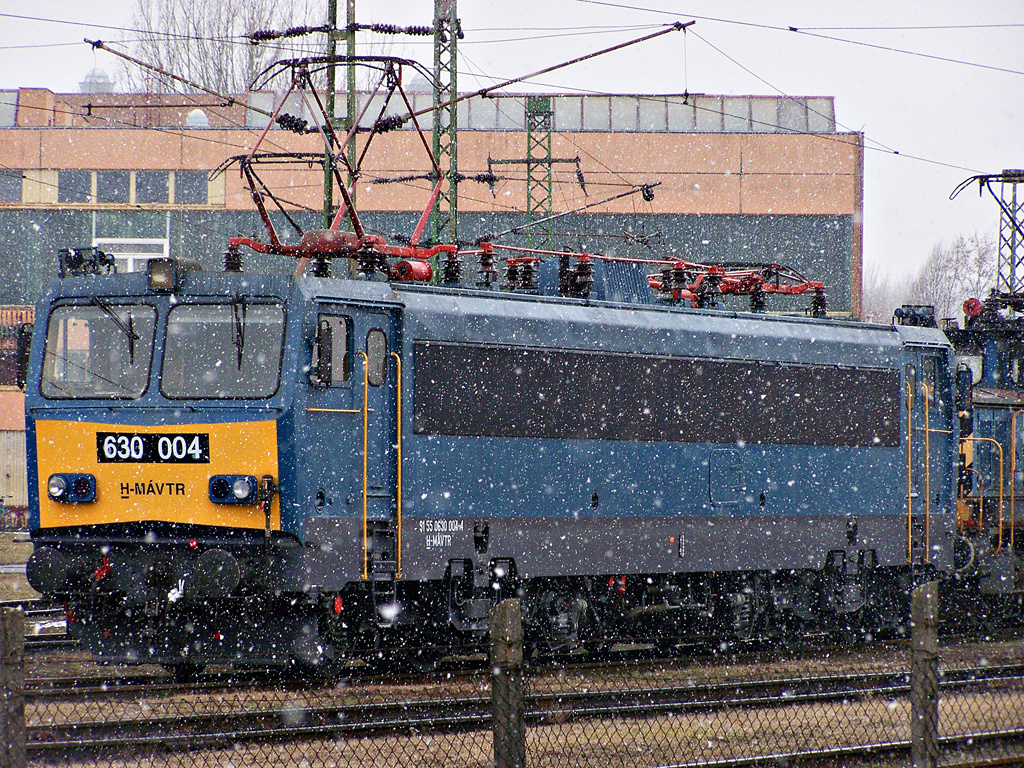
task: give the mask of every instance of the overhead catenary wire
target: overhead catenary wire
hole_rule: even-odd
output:
[[[79,27],[91,29],[98,29],[160,37],[171,39],[194,40],[208,40],[212,42],[249,42],[242,36],[234,37],[230,36],[207,38],[185,35],[157,30],[137,28],[55,18],[48,18],[7,13],[0,13],[0,18],[5,18]]]
[[[774,31],[796,33],[834,42],[865,47],[949,63],[1024,76],[1024,70],[1019,70],[901,48],[822,34],[831,31],[898,31],[923,30],[1016,29],[1024,26],[1016,23],[1000,24],[856,26],[797,26],[759,23],[706,15],[685,14],[693,19]],[[5,13],[0,13],[0,17],[123,32],[139,33],[154,36],[190,40],[248,44],[252,41],[245,35],[210,38],[96,23]],[[680,15],[675,11],[605,0],[575,0],[576,2],[642,12],[670,15]],[[608,30],[596,27],[559,33],[551,37],[563,37],[644,28],[645,25],[627,25]],[[468,39],[464,44],[470,45],[518,42],[540,38],[533,36],[525,38],[511,38],[490,40]],[[293,29],[308,31],[327,31],[326,27],[302,26]],[[550,28],[521,28],[525,30]],[[491,31],[491,27],[479,31]],[[40,46],[65,44],[44,44]]]
[[[913,160],[931,165],[974,173],[979,173],[978,169],[934,159],[891,148],[875,140],[871,140],[880,146],[864,145],[864,150],[881,153]],[[812,136],[822,141],[848,143],[848,141],[837,135],[784,127],[751,118],[751,122],[757,126],[774,128],[784,134]],[[557,91],[593,95],[611,95],[604,91],[567,86],[552,82],[534,81],[533,85],[552,89]],[[667,97],[637,95],[636,98],[643,100],[662,99]],[[776,89],[783,98],[795,98],[778,89]],[[677,94],[682,97],[698,96],[701,94]],[[695,105],[696,110],[703,109],[699,105]],[[758,78],[773,88],[766,80]]]
[[[676,21],[655,32],[636,38],[550,66],[529,74],[508,79],[494,85],[483,88],[475,92],[459,95],[445,102],[405,115],[404,120],[430,113],[450,106],[474,97],[486,96],[494,91],[558,70],[616,51],[644,42],[654,39],[670,32],[685,30],[695,22],[684,23]]]
[[[487,39],[478,37],[465,40],[462,45],[473,46],[512,43],[536,40],[591,36],[657,28],[657,24],[629,25],[586,28],[575,27],[571,30],[554,27],[532,28],[511,28],[504,30],[489,28],[467,31],[529,31],[533,29],[551,32],[552,34]],[[104,25],[97,25],[84,22],[65,22],[78,26],[130,33],[145,34],[145,38],[106,40],[107,44],[130,45],[158,38],[183,42],[210,42],[248,47],[253,44],[249,35],[220,36],[184,35],[156,30],[144,30]],[[306,53],[307,49],[287,44],[288,37],[262,39],[258,41],[263,49],[296,55]],[[80,45],[80,39],[66,41],[0,46],[0,50],[43,49]],[[423,45],[432,46],[432,42],[412,40],[404,43],[408,45]],[[33,17],[17,17],[41,21],[62,22],[54,19],[37,19]],[[380,35],[371,30],[369,36]],[[322,28],[308,27],[318,31]]]
[[[685,15],[696,20],[720,23],[767,30],[800,34],[829,41],[920,57],[931,60],[1011,74],[1024,75],[1024,70],[1018,70],[916,51],[832,36],[819,33],[812,27],[804,27],[750,22],[727,18],[693,14],[680,14],[678,10],[669,11],[664,9],[614,2],[607,0],[573,0],[579,3],[674,16]],[[1013,28],[1024,25],[1011,24],[1002,26]]]
[[[780,95],[786,98],[793,98],[793,97],[765,79],[730,55],[720,48],[709,41],[704,37],[694,32],[693,35],[699,40],[748,74]],[[869,139],[887,151],[899,153],[896,150],[874,139]],[[837,122],[838,125],[848,131],[854,131],[849,127]],[[827,117],[821,113],[814,112],[821,117]]]

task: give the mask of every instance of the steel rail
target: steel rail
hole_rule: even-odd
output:
[[[855,746],[797,752],[774,753],[762,756],[674,764],[663,768],[751,768],[762,766],[798,765],[802,768],[833,768],[837,765],[843,765],[848,758],[869,758],[876,759],[882,756],[910,755],[911,743],[908,739]],[[938,737],[941,747],[956,748],[961,758],[967,750],[1002,741],[1020,743],[1024,738],[1024,728],[992,732],[981,732]],[[982,757],[943,764],[944,768],[994,768],[998,766],[1019,766],[1022,758],[1018,755],[1001,758]]]
[[[57,650],[79,648],[79,641],[66,633],[53,633],[28,636],[25,640],[25,651],[31,653],[49,650]]]

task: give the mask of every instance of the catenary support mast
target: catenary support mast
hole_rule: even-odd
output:
[[[457,41],[461,33],[456,7],[456,0],[435,0],[434,19],[434,80],[433,89],[435,106],[442,105],[433,113],[433,151],[443,178],[441,191],[433,212],[433,235],[436,242],[456,242],[458,237],[458,219],[457,104],[453,101],[457,95]]]

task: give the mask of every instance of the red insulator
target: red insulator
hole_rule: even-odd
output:
[[[427,282],[431,280],[433,276],[432,268],[430,263],[426,261],[401,260],[395,263],[391,268],[389,272],[390,279],[398,281],[414,281]]]
[[[963,303],[963,312],[969,317],[977,317],[982,312],[983,306],[982,302],[979,299],[971,297]]]

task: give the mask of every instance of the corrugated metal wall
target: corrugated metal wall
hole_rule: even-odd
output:
[[[23,508],[28,506],[27,493],[26,460],[26,433],[22,431],[0,431],[0,496],[8,507]]]
[[[826,284],[830,311],[850,312],[861,281],[853,279],[853,216],[847,215],[650,214],[578,214],[568,215],[556,222],[553,250],[583,248],[610,255],[632,257],[683,258],[695,261],[753,261],[782,263]],[[21,260],[0,259],[0,303],[24,304],[39,298],[46,282],[56,277],[56,252],[61,248],[92,243],[92,211],[4,210],[0,212],[0,231],[6,232],[5,244],[11,252],[22,254]],[[220,270],[226,232],[259,232],[263,227],[256,212],[224,211],[180,211],[171,216],[170,229],[171,256],[197,259],[206,269]],[[97,237],[147,237],[154,233],[162,237],[167,225],[164,213],[113,211],[95,214]],[[525,214],[460,213],[460,237],[467,241],[525,223]],[[411,232],[418,216],[415,212],[364,211],[361,215],[364,225],[388,234]],[[289,259],[245,253],[245,271],[264,270],[290,275],[295,266]],[[809,298],[774,296],[768,310],[791,310],[807,305]],[[302,212],[292,215],[305,228],[318,226],[319,214]],[[476,278],[476,264],[464,265],[464,279],[470,283]],[[287,224],[276,214],[272,214],[281,232]],[[746,306],[745,299],[734,308]]]

